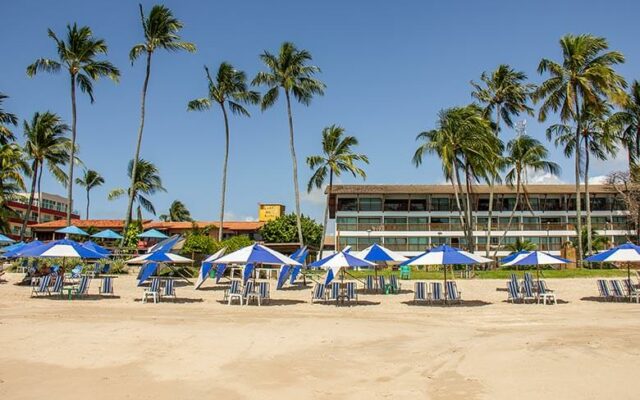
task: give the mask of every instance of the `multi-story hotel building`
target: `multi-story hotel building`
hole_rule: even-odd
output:
[[[329,199],[330,217],[336,221],[336,241],[338,249],[349,245],[355,250],[361,250],[375,242],[406,255],[414,255],[433,246],[444,244],[460,247],[466,247],[463,231],[452,185],[334,185]],[[490,248],[495,252],[501,236],[506,235],[498,252],[498,257],[507,254],[506,244],[515,242],[517,238],[533,242],[538,249],[558,254],[565,243],[577,238],[576,228],[575,186],[562,184],[526,185],[527,201],[521,201],[510,226],[508,224],[516,199],[514,187],[502,186],[495,187]],[[616,244],[624,243],[636,233],[623,202],[612,189],[604,185],[590,185],[592,226],[598,235],[605,236]],[[473,187],[472,200],[474,249],[479,254],[484,254],[486,247],[490,187],[479,185]],[[585,216],[584,210],[582,216],[584,222]]]
[[[28,228],[26,232],[27,238],[32,236],[30,227],[34,224],[65,219],[69,202],[67,198],[49,193],[42,193],[42,202],[36,192],[28,222]],[[9,236],[15,238],[19,237],[22,224],[26,212],[30,194],[28,193],[18,193],[13,200],[7,202],[7,206],[17,214],[9,218]],[[76,211],[70,216],[74,219],[80,218]]]

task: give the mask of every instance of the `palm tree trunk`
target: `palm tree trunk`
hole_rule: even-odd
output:
[[[223,171],[221,193],[220,225],[218,232],[218,240],[222,242],[223,234],[224,211],[225,209],[226,183],[227,177],[227,171],[229,152],[230,133],[229,132],[228,118],[224,103],[221,104],[224,119],[225,127],[225,152],[223,164]]]
[[[463,194],[462,183],[459,174],[459,170],[457,165],[454,161],[454,172],[459,192],[461,196]],[[463,207],[459,209],[466,208],[463,210],[464,220],[462,226],[463,230],[465,233],[465,238],[469,223],[467,219],[466,207]],[[465,203],[459,202],[458,207],[461,207]]]
[[[327,229],[328,222],[329,218],[329,202],[331,194],[332,188],[333,174],[333,170],[329,167],[329,181],[327,197],[324,213],[323,228],[319,251],[320,258],[322,258],[322,252],[325,244],[325,240]]]
[[[475,245],[473,242],[473,231],[474,227],[472,214],[471,197],[472,188],[471,181],[471,173],[468,163],[465,168],[466,182],[466,189],[467,219],[468,223],[467,238],[467,250],[472,253],[475,251]]]
[[[453,174],[451,181],[453,187],[454,195],[456,202],[457,207],[461,226],[464,226],[464,221],[463,212],[458,189],[459,189],[458,184],[459,186],[458,181],[453,179],[455,178],[459,179],[456,174]],[[456,167],[456,162],[452,162],[454,171]]]
[[[32,206],[34,198],[36,187],[36,181],[38,173],[38,161],[34,159],[33,163],[32,170],[33,175],[29,200],[20,233],[20,241],[24,241],[26,230],[27,224],[32,210]]]
[[[41,221],[41,216],[42,198],[41,183],[42,175],[42,170],[41,168],[38,177],[37,185],[38,199],[38,208],[37,212],[38,212],[37,218],[37,222],[40,223]]]
[[[578,102],[576,98],[576,126],[577,124],[575,140],[575,180],[576,202],[576,210],[577,250],[577,256],[576,265],[580,268],[582,264],[583,253],[582,244],[582,237],[581,204],[580,181],[580,158],[581,154],[580,149],[581,129],[580,110]]]
[[[290,149],[293,167],[293,178],[295,197],[296,219],[298,235],[300,246],[304,246],[304,241],[302,233],[301,221],[300,200],[297,169],[297,161],[294,142],[294,132],[293,123],[290,100],[290,95],[288,90],[285,90],[287,105],[288,118],[290,135],[289,134]]]
[[[486,230],[487,231],[486,238],[486,242],[485,255],[488,259],[490,252],[490,246],[492,227],[493,203],[494,194],[495,176],[493,173],[490,182],[489,204],[488,213],[488,220]],[[500,121],[501,104],[498,104],[496,108],[496,122],[495,133],[496,137],[499,137]]]
[[[141,100],[141,114],[136,149],[133,161],[128,203],[125,218],[124,231],[126,232],[131,221],[134,198],[134,190],[137,167],[139,158],[143,134],[145,119],[145,113],[146,97],[151,68],[151,52],[147,52],[146,69],[145,77],[143,85]],[[124,243],[124,237],[123,239],[121,243]]]
[[[499,250],[507,234],[511,227],[512,221],[519,205],[520,192],[521,182],[521,173],[520,169],[517,169],[516,176],[516,191],[515,195],[516,195],[514,206],[511,213],[506,227],[502,235],[499,240],[498,244],[494,253],[494,258],[497,257],[497,253]]]
[[[67,189],[68,205],[66,217],[66,223],[68,227],[71,223],[71,215],[73,208],[73,176],[75,155],[76,135],[76,121],[77,117],[76,106],[76,88],[75,75],[71,73],[71,90],[72,112],[72,131],[71,146],[69,164],[69,169],[67,185]]]
[[[91,189],[87,188],[86,193],[87,206],[86,207],[86,219],[89,220],[90,201],[90,190]]]
[[[589,147],[589,140],[588,136],[585,136],[585,169],[584,173],[585,185],[585,205],[586,213],[587,235],[587,254],[591,255],[593,251],[592,229],[591,214],[590,198],[589,185],[589,164],[590,160]]]

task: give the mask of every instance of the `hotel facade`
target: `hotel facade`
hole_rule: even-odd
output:
[[[25,233],[27,238],[33,237],[32,226],[36,224],[62,220],[66,221],[66,215],[69,203],[67,198],[54,194],[42,192],[40,197],[39,193],[35,193],[31,212],[28,219],[26,232]],[[9,217],[9,229],[8,236],[15,239],[19,238],[22,224],[27,211],[30,193],[16,193],[14,198],[6,203],[9,208],[16,214]],[[71,213],[71,218],[78,219],[79,214],[75,211]]]
[[[463,231],[452,185],[334,185],[329,200],[330,218],[336,221],[336,248],[350,246],[354,250],[361,250],[375,242],[408,256],[415,255],[431,247],[443,244],[459,247],[466,247]],[[503,256],[510,252],[504,247],[518,239],[531,241],[541,250],[558,255],[567,243],[576,240],[575,185],[526,185],[526,201],[522,196],[510,226],[509,220],[516,201],[515,189],[507,186],[494,186],[494,200],[490,246],[492,254],[497,249],[497,256]],[[590,185],[592,227],[598,235],[607,237],[609,241],[619,244],[631,239],[636,232],[622,199],[610,188],[604,185]],[[487,229],[490,191],[488,186],[478,185],[473,187],[472,199],[473,247],[476,254],[485,254],[487,241]],[[584,193],[582,218],[585,222]],[[502,236],[502,244],[497,247]]]

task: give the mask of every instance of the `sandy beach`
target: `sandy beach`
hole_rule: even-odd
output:
[[[204,290],[195,291],[189,286],[177,287],[178,301],[143,305],[133,276],[120,276],[115,283],[116,298],[69,300],[57,298],[29,298],[29,288],[14,285],[21,275],[7,273],[0,289],[0,399],[64,398],[69,399],[187,399],[205,398],[248,399],[330,398],[337,399],[511,399],[567,399],[638,398],[638,389],[633,380],[640,357],[640,305],[624,303],[601,303],[588,298],[597,294],[594,279],[560,279],[547,281],[562,301],[556,306],[507,304],[503,281],[491,280],[457,281],[466,303],[460,307],[412,306],[410,290],[398,295],[360,295],[363,305],[351,307],[310,304],[310,288],[272,292],[273,304],[264,307],[222,305],[222,288],[207,282]],[[97,293],[98,281],[93,281],[90,293]]]

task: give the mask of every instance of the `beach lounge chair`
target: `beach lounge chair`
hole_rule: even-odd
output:
[[[522,298],[523,302],[527,302],[528,301],[526,300],[537,301],[537,297],[535,291],[533,290],[533,286],[531,282],[527,280],[524,280],[523,285]]]
[[[326,301],[325,286],[324,284],[320,283],[316,283],[312,291],[311,303],[312,302],[313,303],[317,301],[324,302]]]
[[[354,301],[357,305],[358,303],[358,297],[356,289],[356,283],[354,282],[346,282],[345,285],[346,299],[350,302]]]
[[[100,287],[99,288],[99,294],[102,295],[112,295],[114,294],[113,287],[113,277],[107,276],[102,278],[102,282]]]
[[[52,273],[57,274],[60,270],[60,266],[58,265],[52,265],[51,270]]]
[[[70,272],[70,278],[75,279],[79,279],[81,275],[83,268],[83,266],[81,265],[76,265]]]
[[[244,287],[243,292],[242,294],[246,305],[250,304],[249,303],[252,299],[255,300],[260,306],[260,299],[259,295],[255,290],[255,282],[252,280],[248,281],[247,281]]]
[[[29,268],[28,267],[29,263],[27,259],[23,259],[19,267],[17,267],[17,272],[21,273],[25,273],[27,272]]]
[[[62,292],[64,280],[64,276],[61,274],[54,277],[52,275],[52,279],[55,279],[54,283],[51,289],[50,290],[50,295],[55,294],[62,295]]]
[[[611,293],[614,299],[618,301],[620,300],[624,300],[626,297],[621,284],[619,280],[610,280],[609,283],[610,283]]]
[[[605,301],[612,300],[614,298],[610,292],[607,283],[607,281],[603,279],[597,279],[597,284],[599,292],[599,296],[603,298]]]
[[[240,288],[241,280],[236,279],[232,279],[230,283],[230,287],[224,291],[223,300],[224,301],[228,301],[230,294],[242,295],[241,294],[241,290]]]
[[[543,304],[547,304],[547,300],[551,301],[552,300],[553,300],[553,304],[557,304],[555,293],[546,286],[546,282],[542,279],[539,283],[538,292],[538,304],[542,299],[543,303]]]
[[[104,264],[100,272],[100,274],[108,274],[110,271],[111,265],[109,264]]]
[[[395,275],[391,275],[390,277],[390,281],[391,289],[393,293],[399,293],[401,289],[401,285],[398,280],[398,277]]]
[[[77,296],[84,296],[88,294],[88,292],[90,285],[91,277],[85,275],[80,278],[78,287],[75,291],[74,295]]]
[[[414,285],[414,303],[420,302],[424,302],[428,301],[428,297],[427,286],[426,282],[415,282]]]
[[[365,291],[367,292],[371,292],[375,291],[375,289],[374,284],[375,286],[374,280],[374,276],[372,275],[367,275],[365,278]]]
[[[458,290],[457,285],[455,281],[447,281],[446,286],[447,291],[446,292],[446,299],[449,301],[453,302],[462,303],[461,291],[460,293]]]
[[[384,293],[385,291],[386,281],[385,276],[381,275],[379,275],[378,278],[378,289],[380,293]]]
[[[631,302],[635,299],[636,303],[640,303],[640,292],[633,284],[631,280],[632,279],[624,279],[623,282],[624,288],[627,296],[631,298]]]
[[[51,275],[47,275],[42,277],[41,278],[39,284],[37,285],[32,286],[31,296],[35,295],[36,296],[40,295],[41,294],[49,294],[50,296],[49,285],[51,281]]]
[[[431,289],[429,298],[429,302],[438,302],[443,301],[442,288],[442,284],[439,282],[431,282]]]
[[[153,277],[149,286],[149,287],[144,290],[142,299],[142,303],[146,303],[147,298],[152,298],[154,303],[156,303],[159,301],[160,283],[160,279],[156,277]]]
[[[170,297],[174,299],[176,298],[175,287],[174,283],[175,283],[173,279],[166,279],[164,282],[164,287],[160,294],[161,298]]]
[[[510,302],[514,303],[517,301],[521,300],[517,282],[515,283],[511,280],[507,282],[507,285],[508,297],[507,301],[512,301]]]
[[[332,300],[337,301],[340,294],[340,283],[338,282],[332,282],[331,281],[330,286],[329,300]]]
[[[268,282],[258,282],[258,295],[259,305],[263,302],[270,302],[270,283]]]

